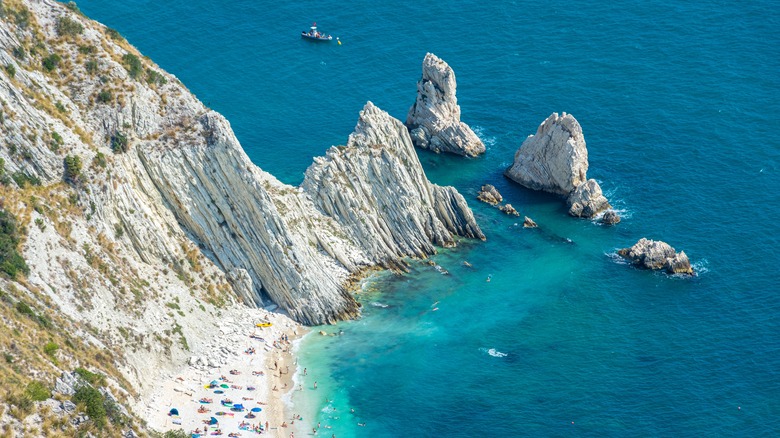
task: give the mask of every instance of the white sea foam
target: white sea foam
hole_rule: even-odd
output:
[[[480,348],[480,352],[481,351],[491,356],[499,358],[508,356],[508,354],[499,351],[494,348],[486,349],[488,348]]]
[[[485,133],[485,129],[480,126],[472,126],[472,129],[476,135],[480,138],[484,144],[486,148],[486,150],[490,150],[496,143],[498,139],[494,136],[490,136]]]
[[[371,302],[370,305],[376,307],[383,308],[385,308],[390,307],[386,304],[385,304],[378,302]]]

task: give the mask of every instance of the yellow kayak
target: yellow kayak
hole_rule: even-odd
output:
[[[273,324],[269,322],[266,322],[262,323],[258,323],[257,322],[256,327],[271,327],[272,325]]]

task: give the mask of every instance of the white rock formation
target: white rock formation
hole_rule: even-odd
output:
[[[386,267],[402,267],[401,258],[407,256],[424,257],[435,252],[434,245],[446,247],[455,245],[454,235],[485,239],[464,199],[453,187],[441,187],[430,183],[426,178],[407,131],[402,123],[368,102],[362,110],[355,130],[350,136],[346,147],[332,147],[325,157],[316,159],[306,172],[302,187],[324,214],[333,218],[347,230],[352,242],[361,247],[370,261]]]
[[[104,349],[122,353],[115,363],[133,387],[142,390],[173,365],[197,356],[216,366],[217,359],[207,356],[228,317],[244,325],[266,310],[247,310],[239,301],[258,307],[274,302],[297,321],[313,325],[356,316],[359,308],[346,287],[350,279],[372,265],[396,266],[402,257],[432,254],[436,245],[452,246],[458,236],[483,237],[463,197],[450,187],[440,187],[427,182],[404,125],[368,104],[346,150],[337,152],[351,158],[344,163],[333,150],[310,168],[304,188],[285,185],[250,162],[224,118],[205,107],[173,76],[161,70],[121,38],[110,38],[105,27],[52,0],[16,0],[4,3],[4,8],[28,8],[31,19],[24,26],[8,16],[0,20],[0,125],[4,146],[0,148],[0,202],[27,230],[21,250],[31,270],[25,284],[13,283],[18,288],[32,291],[27,295],[55,303],[57,313],[78,323],[71,332]],[[75,183],[62,183],[65,156],[79,157],[83,167]],[[81,24],[84,30],[75,36],[58,35],[55,24],[62,16]],[[42,58],[51,53],[62,58],[57,69],[42,70]],[[127,152],[113,153],[111,139],[127,138]],[[140,76],[131,78],[129,58],[136,57],[142,68]],[[0,278],[0,287],[7,290],[10,282]],[[24,188],[27,180],[41,187]]]
[[[569,208],[568,212],[571,216],[591,218],[600,212],[605,210],[611,207],[606,198],[603,194],[599,185],[594,179],[590,179],[575,188],[567,198],[567,204]]]
[[[478,193],[477,199],[481,201],[492,205],[496,205],[501,202],[503,198],[499,191],[491,184],[486,184],[481,187]]]
[[[539,126],[535,135],[529,136],[515,153],[514,162],[504,173],[507,177],[531,189],[544,191],[568,197],[569,213],[574,216],[591,217],[610,207],[596,180],[587,180],[588,154],[581,126],[573,116],[564,112],[560,117],[558,113],[553,113]]]
[[[655,241],[643,238],[631,247],[619,250],[618,254],[630,261],[634,265],[648,269],[656,270],[663,269],[672,274],[678,273],[689,274],[693,274],[693,270],[688,259],[684,252],[677,253],[674,248],[662,241]]]
[[[413,142],[416,147],[427,149],[437,152],[448,152],[460,155],[475,157],[485,152],[485,146],[469,126],[460,121],[460,108],[457,103],[455,74],[448,64],[433,54],[429,53],[424,57],[422,75],[417,86],[417,96],[415,104],[409,110],[406,121]]]

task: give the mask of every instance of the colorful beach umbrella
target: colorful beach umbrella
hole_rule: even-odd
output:
[[[218,422],[218,421],[215,417],[211,417],[209,423],[210,424],[217,424]]]
[[[255,407],[250,410],[253,412],[261,412],[262,410],[262,409],[258,407]]]
[[[220,387],[228,389],[226,388],[229,388],[229,385],[225,384],[221,384]]]

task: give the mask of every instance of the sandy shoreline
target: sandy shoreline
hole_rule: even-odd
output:
[[[206,426],[210,437],[218,428],[226,438],[231,433],[239,433],[242,437],[259,435],[254,429],[262,428],[262,435],[288,438],[294,433],[302,436],[302,424],[294,422],[291,401],[297,362],[292,342],[302,337],[307,330],[284,315],[255,309],[245,315],[215,336],[214,342],[205,358],[195,356],[173,373],[164,375],[151,395],[145,398],[146,403],[139,412],[153,429],[164,432],[181,429],[188,433],[199,431],[203,433]],[[222,403],[229,400],[236,404],[242,404],[244,409],[240,411]],[[271,327],[255,327],[256,322],[271,321]],[[219,421],[216,425],[203,424],[213,417]],[[179,416],[168,415],[172,408],[178,410]],[[254,408],[260,408],[259,412],[249,412]],[[211,403],[200,402],[205,399],[211,399]],[[255,418],[245,418],[252,413]],[[201,408],[208,412],[197,412]]]

